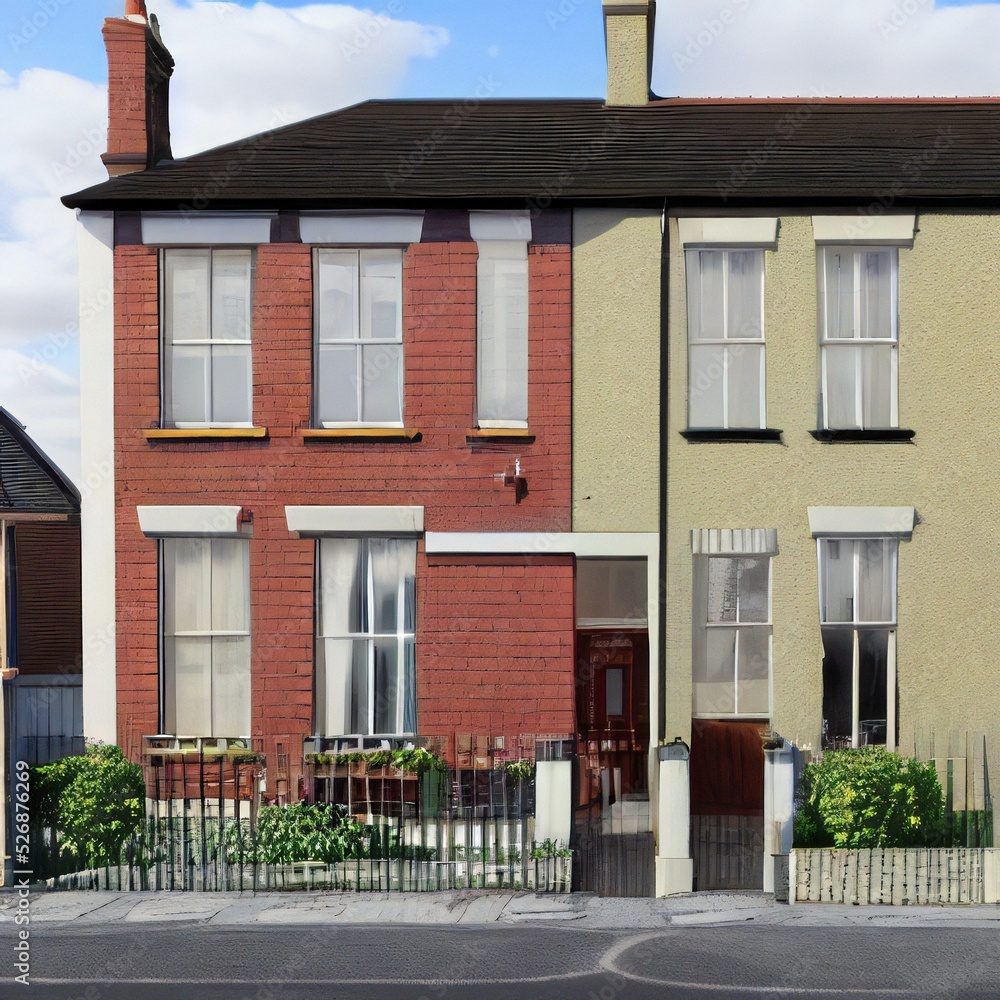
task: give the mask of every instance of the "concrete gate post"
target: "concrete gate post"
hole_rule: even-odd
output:
[[[792,847],[795,785],[795,762],[794,749],[786,743],[779,748],[765,750],[764,855],[764,891],[774,893],[778,899],[788,899],[788,857]]]
[[[690,789],[689,766],[690,750],[678,737],[673,744],[658,747],[658,827],[656,865],[656,895],[660,897],[692,892],[693,883],[693,860],[690,855]]]

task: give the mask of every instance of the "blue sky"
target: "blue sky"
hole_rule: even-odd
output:
[[[174,154],[184,155],[277,125],[374,97],[602,97],[606,89],[601,0],[510,0],[495,4],[455,0],[380,0],[369,7],[294,0],[146,0],[178,65],[170,88]],[[78,292],[74,218],[59,202],[59,196],[100,181],[106,176],[100,161],[106,123],[106,65],[100,28],[104,18],[122,16],[125,0],[4,0],[0,6],[0,402],[24,421],[39,444],[78,482],[87,482],[79,458]],[[660,96],[1000,96],[1000,2],[971,3],[966,0],[659,0],[653,86]],[[359,31],[369,31],[370,43],[351,49]]]
[[[398,11],[394,17],[447,28],[451,41],[433,62],[415,62],[398,97],[460,97],[482,73],[492,70],[503,85],[503,96],[604,96],[604,79],[602,26],[596,0],[565,1],[569,16],[559,14],[561,0],[509,0],[501,4],[483,4],[459,0],[399,0],[398,4],[376,3],[369,6],[373,12]],[[59,70],[96,82],[106,81],[105,57],[99,28],[103,18],[122,15],[123,0],[5,0],[0,17],[0,67],[13,75],[34,66]],[[25,23],[40,14],[46,23],[33,37],[24,39]],[[274,8],[293,9],[305,6],[298,0],[269,0]],[[158,11],[156,0],[147,3],[151,13]],[[251,0],[241,0],[238,6],[253,7]],[[21,39],[12,45],[11,36]]]

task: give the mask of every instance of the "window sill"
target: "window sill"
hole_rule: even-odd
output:
[[[742,443],[765,442],[781,442],[782,430],[770,428],[700,429],[689,429],[680,432],[681,436],[690,442],[731,442]]]
[[[269,430],[265,427],[212,427],[210,428],[150,428],[142,430],[142,436],[148,440],[216,440],[267,439]]]
[[[354,441],[419,442],[423,436],[417,428],[375,427],[344,427],[342,428],[304,428],[300,431],[305,442],[325,441]]]
[[[471,443],[495,441],[499,442],[510,441],[528,443],[534,442],[536,435],[527,428],[513,428],[490,427],[486,428],[471,428],[466,431],[466,443]]]
[[[817,429],[809,432],[816,440],[825,443],[910,443],[915,435],[915,430],[896,428],[884,428],[882,429]]]

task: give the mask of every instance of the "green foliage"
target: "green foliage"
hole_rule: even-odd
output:
[[[297,802],[286,806],[269,805],[261,808],[252,835],[248,823],[234,824],[227,829],[225,845],[227,858],[231,863],[280,865],[306,861],[334,862],[368,856],[365,841],[369,828],[350,817],[345,807],[324,803]]]
[[[534,777],[535,767],[533,762],[529,760],[513,760],[503,763],[502,768],[509,783],[516,783],[530,780]]]
[[[318,753],[307,756],[306,760],[318,765],[344,765],[352,763],[364,763],[370,772],[385,767],[393,767],[409,773],[421,774],[428,771],[447,772],[447,764],[442,758],[427,749],[419,747],[418,748],[366,751],[353,751],[333,754],[329,753]]]
[[[944,833],[943,795],[934,766],[903,758],[879,746],[826,752],[821,760],[806,767],[799,790],[799,806],[795,822],[795,846],[802,847],[868,848],[938,846]]]
[[[560,847],[551,838],[546,838],[540,844],[534,841],[532,843],[531,857],[534,859],[541,859],[554,857],[558,857],[562,858],[571,857],[573,853],[572,849],[564,846]]]
[[[143,818],[145,791],[141,768],[127,759],[119,746],[113,745],[91,744],[85,753],[32,769],[31,778],[32,812],[37,822],[59,829],[60,861],[71,866],[92,868],[123,863],[123,846],[139,829]]]

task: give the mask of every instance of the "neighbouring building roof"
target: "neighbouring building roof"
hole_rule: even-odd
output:
[[[27,434],[23,425],[5,409],[0,408],[0,516],[7,512],[80,514],[80,496],[74,485],[52,462]]]
[[[1000,202],[1000,99],[663,100],[641,107],[609,107],[599,100],[371,101],[107,181],[62,199],[67,206],[94,209],[273,207],[340,207],[474,201],[499,206],[549,198],[555,203],[718,203],[730,206],[761,201],[843,203],[890,197],[895,204],[935,201]]]

